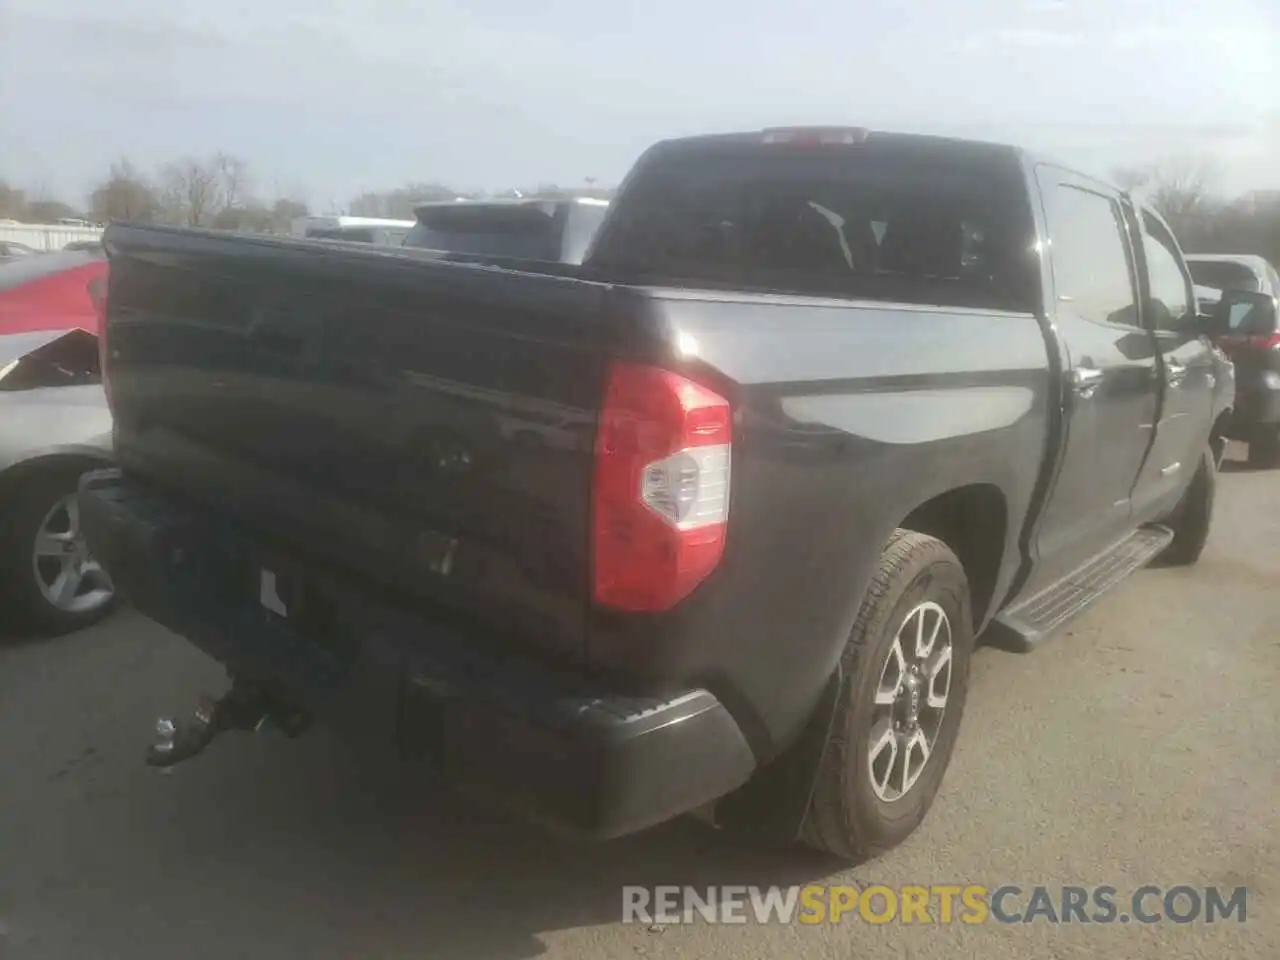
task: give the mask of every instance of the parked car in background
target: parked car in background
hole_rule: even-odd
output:
[[[1194,253],[1185,257],[1195,284],[1220,290],[1237,290],[1266,293],[1274,297],[1280,297],[1280,276],[1274,266],[1261,256],[1251,255]]]
[[[414,225],[414,221],[379,218],[336,216],[304,216],[296,219],[292,225],[292,234],[299,238],[373,244],[383,246],[399,246]]]
[[[96,334],[100,317],[94,299],[104,294],[108,265],[104,250],[99,246],[93,251],[58,251],[0,262],[0,335],[36,331],[82,328]]]
[[[91,624],[110,611],[116,595],[110,577],[88,552],[81,528],[76,486],[80,473],[110,464],[111,420],[99,373],[97,336],[79,329],[0,335],[0,630],[59,634]]]
[[[314,715],[358,739],[392,742],[483,800],[505,803],[532,820],[610,838],[698,809],[756,838],[783,835],[859,861],[902,842],[930,809],[961,727],[975,635],[1022,651],[1034,647],[1151,559],[1190,566],[1208,539],[1232,368],[1210,345],[1179,246],[1164,219],[1108,184],[1008,146],[843,128],[758,131],[671,141],[649,149],[629,175],[579,266],[551,262],[554,212],[536,205],[430,207],[423,228],[510,238],[511,268],[416,257],[407,251],[124,224],[108,228],[112,270],[104,351],[118,467],[80,481],[87,537],[136,607],[224,663],[234,679],[227,696],[189,721],[161,723],[150,763],[167,766],[193,756],[222,730],[274,725],[295,733]],[[535,441],[511,425],[544,417],[548,429]]]
[[[0,240],[0,261],[29,256],[37,254],[41,252],[25,244],[15,241],[6,241]]]
[[[1202,312],[1211,314],[1223,308],[1223,330],[1216,343],[1235,362],[1237,402],[1229,430],[1230,437],[1247,444],[1249,464],[1261,468],[1280,466],[1280,333],[1277,329],[1276,313],[1280,300],[1280,275],[1272,264],[1260,256],[1198,253],[1187,255],[1188,266],[1197,285],[1197,297]]]
[[[417,221],[404,240],[404,246],[447,254],[447,259],[526,260],[571,264],[581,263],[609,208],[608,201],[589,198],[549,199],[531,198],[424,203],[416,208]]]
[[[1235,408],[1226,435],[1248,445],[1248,461],[1251,466],[1266,468],[1280,466],[1280,328],[1277,317],[1280,299],[1268,293],[1232,289],[1224,291],[1215,309],[1225,330],[1216,342],[1234,363],[1236,386]]]

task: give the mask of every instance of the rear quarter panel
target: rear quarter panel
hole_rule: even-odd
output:
[[[974,614],[984,624],[1020,566],[1019,539],[1046,456],[1051,377],[1044,333],[1034,316],[781,297],[742,297],[652,293],[656,323],[675,350],[670,361],[724,391],[736,405],[729,539],[723,564],[686,602],[668,615],[636,619],[596,614],[588,638],[592,664],[659,685],[674,680],[708,686],[732,709],[759,754],[772,754],[798,731],[839,658],[886,538],[913,510],[940,494],[966,485],[987,484],[1002,492],[1006,517],[990,534],[1002,541],[1003,557],[989,605]]]

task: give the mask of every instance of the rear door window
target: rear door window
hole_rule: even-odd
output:
[[[1139,327],[1136,291],[1122,215],[1114,199],[1071,184],[1054,182],[1056,178],[1042,172],[1040,181],[1047,186],[1045,193],[1052,266],[1060,309],[1067,309],[1082,319],[1099,324]]]
[[[1152,324],[1156,330],[1181,331],[1189,328],[1195,322],[1195,302],[1188,278],[1179,261],[1174,240],[1154,217],[1143,213],[1143,246],[1147,267],[1150,297],[1148,306],[1152,317]]]
[[[806,294],[878,299],[948,306],[1034,311],[1040,301],[1032,260],[1034,232],[1020,166],[1014,153],[978,152],[946,142],[914,144],[873,139],[859,145],[804,148],[741,142],[681,148],[644,159],[619,198],[590,258],[592,266],[672,283],[733,286]]]

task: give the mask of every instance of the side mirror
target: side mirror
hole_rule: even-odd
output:
[[[1272,296],[1262,293],[1239,290],[1226,290],[1216,305],[1210,319],[1210,336],[1270,336],[1276,333],[1277,319],[1276,301]]]

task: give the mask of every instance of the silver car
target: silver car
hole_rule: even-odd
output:
[[[56,634],[78,629],[100,619],[112,608],[116,595],[109,576],[87,551],[80,527],[76,496],[77,479],[85,471],[111,465],[111,417],[100,379],[96,336],[82,329],[0,335],[0,612],[0,633],[19,631]]]

